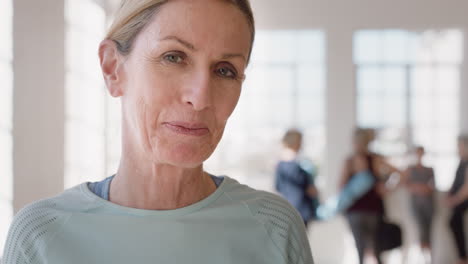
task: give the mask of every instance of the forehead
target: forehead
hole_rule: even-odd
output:
[[[251,39],[250,27],[247,19],[240,9],[233,4],[225,0],[172,0],[161,6],[155,15],[141,34],[145,38],[149,40],[161,39],[167,36],[176,36],[192,44],[196,47],[202,47],[209,43],[229,49],[235,48],[239,51],[248,51],[250,47],[250,37]]]

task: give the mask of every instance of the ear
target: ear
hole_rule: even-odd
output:
[[[99,47],[99,53],[100,63],[105,83],[108,90],[112,97],[119,97],[123,95],[123,91],[122,82],[123,78],[121,69],[122,57],[117,49],[116,43],[111,40],[107,39],[102,41]]]

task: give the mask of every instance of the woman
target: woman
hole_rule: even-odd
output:
[[[458,149],[460,160],[460,162],[456,172],[456,176],[449,193],[447,200],[448,206],[452,208],[452,215],[450,219],[450,228],[456,243],[458,259],[457,264],[468,264],[468,259],[466,249],[466,242],[465,233],[466,235],[464,220],[465,215],[468,208],[468,134],[458,136]]]
[[[311,175],[307,171],[302,168],[298,159],[298,155],[302,145],[302,133],[295,129],[290,129],[285,134],[282,141],[283,145],[282,160],[277,164],[275,172],[275,184],[276,190],[280,193],[299,211],[306,226],[309,221],[316,219],[316,209],[318,205],[318,192],[315,186]]]
[[[424,166],[422,161],[426,150],[420,146],[415,148],[416,159],[416,164],[408,168],[404,173],[406,185],[410,193],[412,211],[418,227],[419,231],[421,249],[427,251],[431,257],[431,232],[432,220],[434,212],[434,192],[435,188],[434,183],[434,172],[433,168]],[[430,262],[430,260],[426,262]]]
[[[105,40],[100,44],[99,53],[102,71],[107,88],[112,96],[122,98],[122,156],[117,173],[102,182],[81,184],[55,197],[34,203],[21,210],[15,218],[10,230],[4,255],[5,263],[47,263],[51,264],[68,263],[287,263],[313,263],[303,223],[299,214],[284,200],[274,195],[249,188],[228,177],[214,177],[203,170],[203,163],[212,153],[220,140],[227,121],[237,103],[253,43],[254,27],[251,9],[247,0],[165,0],[125,0]]]
[[[378,263],[382,263],[376,240],[377,232],[384,213],[384,206],[382,197],[386,194],[387,190],[382,180],[383,175],[388,175],[398,170],[386,162],[383,157],[377,154],[370,152],[369,145],[373,139],[373,131],[368,129],[361,129],[359,128],[355,131],[353,140],[354,146],[354,152],[346,161],[344,166],[340,183],[340,187],[344,188],[348,182],[350,182],[352,178],[357,176],[364,171],[371,171],[370,175],[374,178],[372,187],[367,191],[350,206],[347,211],[346,216],[356,243],[360,264],[364,263],[365,254],[375,257]]]

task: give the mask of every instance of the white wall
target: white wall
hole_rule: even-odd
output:
[[[400,0],[387,1],[381,0],[356,0],[352,1],[332,0],[252,0],[252,5],[254,9],[258,28],[268,28],[272,29],[283,28],[328,28],[332,27],[371,28],[393,27],[428,28],[454,26],[467,26],[466,10],[468,9],[468,2],[461,0],[414,0],[410,1]]]
[[[352,51],[353,35],[352,29],[344,29],[340,30],[336,29],[326,32],[327,52],[327,63],[326,67],[327,71],[326,112],[326,148],[325,169],[322,174],[327,176],[327,185],[326,194],[335,192],[335,187],[338,183],[341,167],[347,155],[351,150],[351,146],[350,142],[352,133],[356,123],[356,96],[355,81]]]
[[[65,75],[64,54],[64,4],[62,0],[45,0],[41,1],[13,0],[14,18],[13,24],[14,30],[13,36],[14,44],[14,101],[13,124],[14,141],[13,156],[14,194],[13,203],[15,213],[26,204],[38,199],[53,195],[63,190],[63,177],[64,155],[63,143],[64,129],[64,79]]]
[[[65,77],[66,73],[65,60],[65,38],[66,34],[65,7],[65,0],[46,0],[42,1],[14,0],[13,12],[14,86],[14,94],[13,127],[14,131],[13,168],[14,181],[13,186],[13,209],[15,213],[27,204],[40,199],[52,196],[64,190],[65,160]],[[95,0],[101,6],[107,6],[106,0]]]

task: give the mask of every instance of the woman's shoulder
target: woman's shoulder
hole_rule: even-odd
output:
[[[298,161],[296,160],[279,160],[277,163],[277,168],[300,168],[300,165]]]
[[[49,198],[39,200],[31,203],[23,207],[14,217],[9,229],[5,252],[11,257],[19,252],[29,248],[32,253],[33,253],[46,244],[49,240],[71,216],[75,212],[84,210],[89,198],[80,191],[84,183],[69,189],[68,189],[57,195]]]
[[[69,212],[63,210],[63,206],[60,201],[59,196],[54,197],[48,198],[33,202],[27,205],[20,210],[18,212],[14,217],[10,229],[10,233],[15,233],[16,231],[20,231],[17,233],[29,233],[26,229],[34,230],[38,230],[42,232],[46,231],[49,227],[54,225],[61,219],[69,217]]]
[[[36,255],[40,254],[40,250],[50,241],[53,236],[68,219],[72,214],[64,209],[63,197],[67,195],[67,191],[57,196],[36,201],[25,206],[15,215],[9,229],[8,235],[4,251],[4,263],[17,263],[16,261],[20,261],[19,263],[30,263]]]
[[[292,160],[290,161],[279,161],[277,164],[276,168],[276,172],[279,172],[285,174],[296,174],[305,172],[306,171],[302,168],[300,163],[296,160]]]
[[[81,204],[88,199],[81,191],[84,183],[65,190],[59,194],[54,196],[36,201],[29,204],[23,207],[14,217],[14,221],[19,222],[23,221],[24,219],[28,220],[30,218],[36,219],[45,218],[52,218],[59,217],[68,213],[78,210],[77,205]]]

